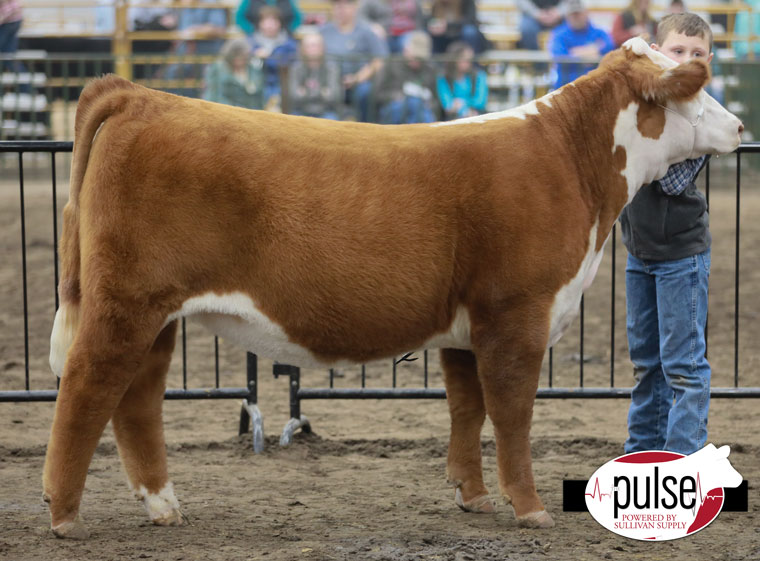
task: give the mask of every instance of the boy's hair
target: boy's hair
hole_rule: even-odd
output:
[[[667,15],[660,20],[657,26],[656,42],[660,47],[671,32],[683,34],[689,37],[698,36],[707,39],[709,44],[709,51],[712,52],[713,44],[713,33],[708,23],[695,13],[677,13]]]

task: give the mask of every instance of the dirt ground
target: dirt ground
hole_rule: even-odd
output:
[[[0,560],[138,559],[226,561],[257,559],[278,561],[307,560],[491,560],[708,559],[727,560],[760,559],[760,408],[756,399],[714,399],[711,406],[709,442],[731,445],[731,464],[749,481],[749,512],[726,512],[699,534],[671,542],[647,543],[622,538],[602,528],[586,513],[562,513],[562,479],[586,479],[603,463],[621,454],[626,432],[627,399],[536,401],[532,433],[534,468],[539,492],[556,522],[556,528],[541,531],[518,529],[509,507],[500,502],[496,515],[463,514],[454,504],[454,491],[445,482],[449,418],[444,400],[305,401],[302,406],[315,432],[298,435],[291,447],[279,448],[278,436],[288,417],[287,381],[271,377],[271,363],[262,359],[259,365],[259,400],[267,436],[265,453],[253,455],[249,435],[237,436],[240,401],[166,401],[164,414],[170,470],[179,500],[192,525],[180,528],[161,528],[150,525],[141,505],[129,493],[109,426],[92,461],[81,510],[92,536],[85,542],[58,541],[49,531],[49,517],[41,496],[41,472],[54,403],[0,403]],[[552,384],[556,387],[578,387],[582,365],[584,386],[609,386],[612,363],[615,386],[630,387],[631,377],[625,338],[624,253],[618,241],[615,275],[615,320],[611,321],[611,252],[608,248],[598,279],[585,298],[582,363],[579,328],[574,327],[552,353]],[[29,322],[29,388],[56,388],[46,360],[54,311],[52,203],[44,158],[31,158],[26,175],[26,228]],[[710,202],[714,240],[711,284],[709,354],[714,370],[714,387],[734,385],[734,263],[735,201],[731,161],[715,168]],[[0,391],[25,389],[24,330],[18,182],[12,162],[4,161],[0,178]],[[757,289],[760,285],[760,197],[753,180],[745,180],[741,198],[739,384],[760,387],[760,361]],[[214,385],[213,338],[188,323],[187,344],[188,388]],[[244,354],[221,341],[220,346],[220,386],[244,386]],[[495,455],[491,426],[487,422],[482,439],[486,483],[497,494]],[[416,387],[422,384],[419,361],[398,366],[398,385]],[[385,388],[391,384],[388,364],[369,367],[366,385]],[[304,371],[303,387],[325,387],[329,382],[325,372]],[[182,387],[180,344],[170,374],[169,387]],[[346,370],[334,382],[339,387],[359,386],[358,370]],[[436,355],[431,353],[430,385],[442,386]],[[66,198],[64,179],[59,192],[59,212]],[[549,385],[548,360],[542,375],[542,388]]]

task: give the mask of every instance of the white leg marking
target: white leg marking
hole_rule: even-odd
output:
[[[174,492],[172,482],[168,482],[157,494],[149,493],[145,487],[141,485],[139,489],[135,492],[137,498],[142,500],[149,517],[155,524],[164,525],[178,525],[182,523],[182,516],[180,512],[180,506]]]

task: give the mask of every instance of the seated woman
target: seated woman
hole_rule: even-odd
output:
[[[656,34],[656,21],[649,12],[650,0],[631,0],[627,8],[621,12],[617,14],[613,22],[611,34],[616,47],[620,46],[626,41],[632,37],[641,36],[648,42],[654,41]]]
[[[427,23],[427,29],[433,40],[432,52],[436,54],[440,54],[446,52],[450,44],[456,41],[461,41],[467,43],[475,53],[481,53],[489,48],[489,42],[483,35],[479,28],[475,0],[433,0],[430,9],[430,16]]]
[[[207,67],[204,74],[204,86],[202,98],[206,100],[251,109],[262,109],[264,101],[263,95],[264,87],[264,81],[261,61],[253,61],[249,43],[244,39],[239,38],[228,41],[223,47],[219,58]]]
[[[473,63],[474,51],[466,42],[453,42],[447,50],[447,59],[444,74],[437,78],[437,93],[446,119],[452,119],[477,115],[485,112],[488,95],[487,77],[485,71],[475,68]]]
[[[322,36],[318,33],[307,33],[301,38],[300,58],[290,67],[288,77],[288,104],[287,109],[290,114],[337,120],[342,106],[343,91],[340,79],[340,66],[335,60],[326,60],[324,42]]]

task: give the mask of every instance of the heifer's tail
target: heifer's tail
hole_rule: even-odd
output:
[[[69,200],[63,211],[63,223],[60,244],[61,275],[59,285],[60,306],[56,314],[51,336],[50,359],[51,368],[58,377],[62,375],[67,353],[76,333],[79,321],[80,285],[79,195],[84,180],[92,144],[98,130],[106,120],[124,106],[126,99],[125,93],[137,87],[133,83],[116,76],[109,75],[92,82],[82,91],[78,102],[75,123],[75,137],[70,182]]]
[[[88,84],[81,93],[78,101],[75,122],[75,137],[70,182],[70,202],[78,204],[78,195],[84,179],[92,143],[98,130],[107,118],[123,108],[127,99],[127,94],[139,86],[115,75],[109,74]]]

